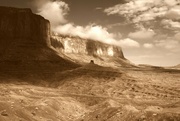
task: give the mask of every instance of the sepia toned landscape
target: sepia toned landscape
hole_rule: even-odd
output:
[[[159,66],[151,64],[136,64],[127,58],[123,47],[119,46],[116,42],[105,42],[92,37],[84,37],[73,34],[65,34],[55,31],[53,23],[41,14],[34,13],[30,8],[24,8],[0,6],[0,121],[180,121],[180,64],[168,66]],[[55,4],[58,1],[50,1]]]

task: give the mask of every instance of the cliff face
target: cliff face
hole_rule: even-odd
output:
[[[38,15],[33,14],[31,10],[29,9],[21,9],[6,7],[0,7],[0,39],[6,39],[11,40],[11,43],[17,39],[21,39],[21,41],[23,41],[27,39],[32,41],[38,43],[46,45],[49,43],[50,33],[50,25],[49,21]]]
[[[49,21],[38,15],[32,13],[30,9],[22,9],[7,7],[0,7],[0,73],[0,77],[2,73],[9,75],[14,75],[27,76],[32,74],[41,75],[43,76],[49,73],[53,73],[56,71],[60,71],[74,68],[79,66],[68,60],[64,59],[57,55],[57,52],[49,48],[50,42],[50,25]]]
[[[110,45],[96,41],[84,39],[78,37],[58,36],[52,36],[52,40],[51,42],[53,47],[58,48],[65,53],[85,54],[87,54],[91,56],[96,56],[103,57],[101,56],[112,57],[118,57],[124,59],[124,56],[122,51],[121,48],[116,46]],[[58,43],[59,41],[59,45]]]
[[[69,58],[78,62],[87,63],[91,62],[90,61],[90,60],[94,60],[96,64],[103,65],[111,64],[108,66],[113,66],[113,64],[120,65],[127,65],[128,63],[124,56],[121,48],[120,47],[107,44],[97,41],[79,38],[80,37],[73,37],[57,35],[53,35],[51,38],[51,44],[58,52],[62,53]]]
[[[34,53],[38,53],[40,47],[41,48],[48,47],[50,42],[50,25],[49,21],[38,15],[33,14],[30,9],[20,9],[8,7],[0,7],[0,55],[1,59],[0,60],[13,60],[13,59],[17,60],[26,59],[30,59],[31,57],[27,55],[34,55],[36,54],[31,54],[30,50],[34,51]]]

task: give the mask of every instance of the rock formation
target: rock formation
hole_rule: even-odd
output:
[[[32,13],[30,9],[23,9],[8,7],[0,7],[0,70],[2,75],[3,71],[5,74],[10,75],[13,73],[16,73],[22,76],[23,74],[28,75],[32,73],[38,74],[42,72],[49,73],[53,73],[54,71],[58,71],[68,69],[70,69],[79,66],[68,60],[66,60],[62,58],[53,50],[49,48],[50,38],[50,25],[49,21],[38,15]],[[46,74],[41,74],[44,75]]]
[[[5,55],[5,53],[8,49],[12,49],[12,51],[15,51],[15,47],[17,49],[25,47],[24,48],[38,47],[36,46],[46,47],[49,45],[50,39],[50,25],[49,21],[38,15],[33,14],[31,10],[29,9],[21,9],[6,7],[0,7],[0,52],[0,56],[6,56],[8,53]]]
[[[0,17],[1,15],[0,22],[1,20],[0,27],[0,38],[3,39],[30,39],[34,41],[35,42],[40,43],[46,45],[48,42],[49,44],[50,29],[50,25],[49,21],[38,15],[33,14],[31,10],[27,8],[28,9],[21,9],[6,7],[0,7]]]
[[[84,63],[89,63],[90,60],[95,60],[96,63],[103,66],[115,66],[113,65],[122,66],[126,66],[130,65],[129,61],[124,57],[121,47],[116,46],[103,43],[98,41],[86,39],[83,39],[78,37],[74,37],[59,35],[53,35],[51,38],[51,44],[58,52],[62,53],[73,60]]]
[[[51,42],[53,47],[61,49],[61,51],[65,52],[66,53],[84,54],[87,54],[91,56],[103,56],[114,57],[118,57],[122,59],[125,59],[122,51],[120,47],[115,46],[107,44],[97,41],[92,40],[84,39],[78,37],[74,37],[64,36],[60,35],[62,36],[52,36]]]

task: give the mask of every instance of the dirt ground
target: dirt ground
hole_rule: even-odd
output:
[[[46,82],[46,88],[44,85],[40,86],[30,84],[25,81],[27,80],[21,80],[21,82],[12,79],[9,83],[0,83],[0,121],[146,121],[180,121],[180,71],[168,69],[150,69],[138,68],[130,69],[124,68],[114,69],[102,67],[95,65],[89,65],[75,69],[63,72],[59,72],[54,75],[54,77]]]

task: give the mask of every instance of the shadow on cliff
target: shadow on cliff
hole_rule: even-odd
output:
[[[23,9],[8,7],[0,7],[0,80],[1,82],[15,79],[33,82],[32,80],[48,80],[55,72],[67,70],[79,67],[79,65],[74,63],[59,56],[55,51],[50,48],[50,38],[51,34],[49,21],[38,15],[32,13],[31,9]],[[37,81],[33,83],[38,83]]]
[[[7,60],[1,60],[0,63],[0,81],[6,80],[4,81],[7,82],[10,78],[10,80],[15,79],[26,81],[34,84],[39,83],[37,80],[48,81],[54,74],[54,73],[72,69],[79,67],[79,65],[72,62],[68,60],[66,60],[58,56],[55,51],[54,51],[47,47],[42,47],[44,48],[37,48],[32,51],[28,51],[31,53],[28,53],[26,49],[25,51],[27,52],[20,53],[18,53],[18,56],[21,56],[20,60],[16,60],[11,59]],[[23,59],[21,58],[25,56],[25,54],[28,54],[27,57],[32,59]],[[37,59],[38,55],[40,60]],[[14,57],[16,55],[15,53]]]

